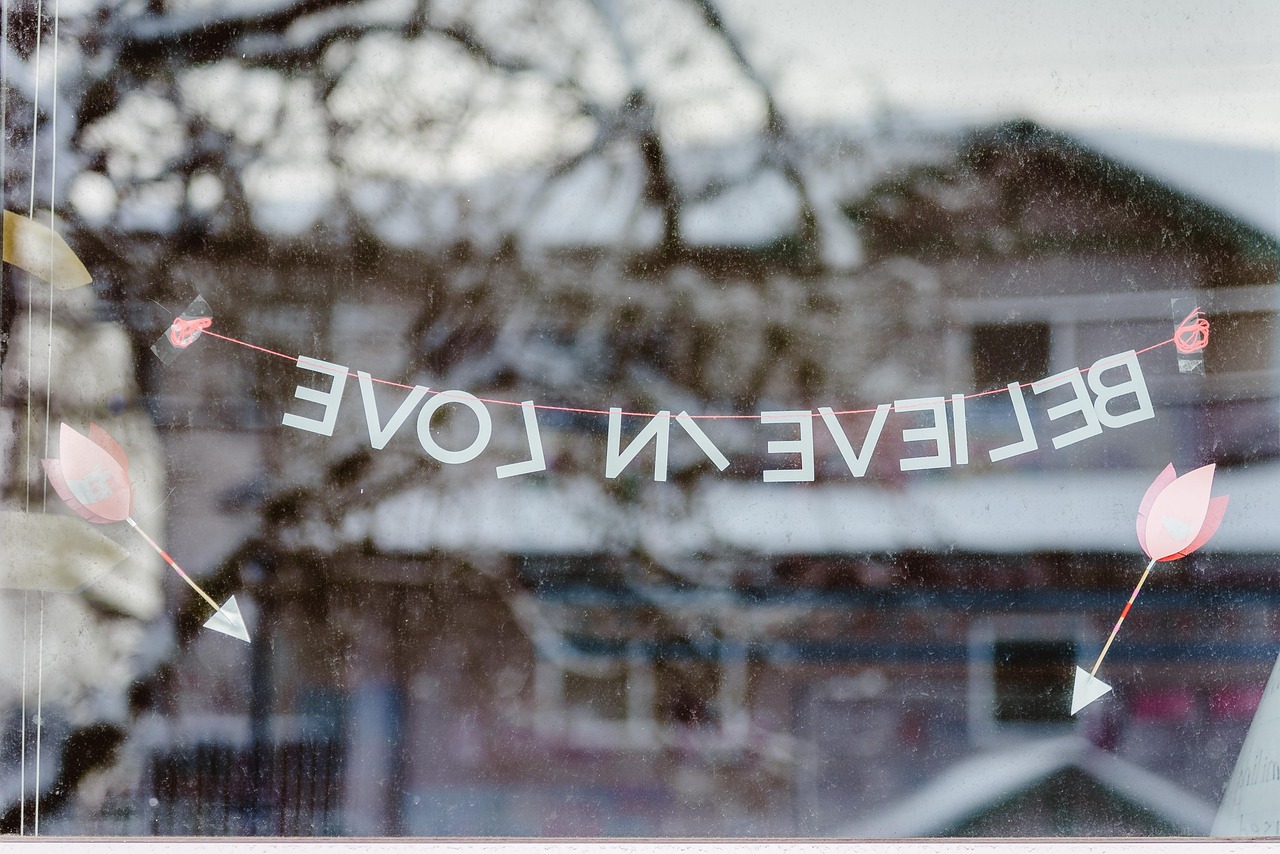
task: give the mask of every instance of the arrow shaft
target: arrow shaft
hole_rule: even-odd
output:
[[[126,520],[141,536],[191,588],[205,600],[216,612],[220,610],[220,606],[198,585],[194,582],[182,568],[129,516]]]
[[[1140,592],[1150,572],[1157,561],[1153,558],[1147,566],[1123,609],[1090,673],[1091,677],[1095,676],[1099,668],[1129,611]]]

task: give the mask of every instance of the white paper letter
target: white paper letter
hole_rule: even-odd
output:
[[[378,414],[371,375],[359,370],[357,375],[361,391],[362,400],[372,449],[382,450],[430,389],[420,386],[415,386],[390,419],[385,427],[381,426]]]
[[[1054,388],[1065,385],[1070,385],[1074,393],[1071,399],[1047,409],[1046,414],[1050,420],[1056,420],[1069,414],[1078,413],[1082,415],[1085,422],[1082,426],[1053,438],[1052,443],[1056,450],[1102,433],[1102,428],[1085,385],[1084,377],[1077,367],[1058,374],[1032,383],[1032,390],[1037,395]]]
[[[437,394],[426,402],[420,411],[417,420],[417,431],[420,444],[429,455],[443,463],[450,464],[460,464],[472,460],[482,452],[490,441],[492,430],[491,418],[487,410],[481,402],[468,392],[457,390],[448,390]],[[430,432],[430,422],[435,412],[445,404],[461,404],[472,410],[476,415],[478,422],[478,435],[468,447],[457,451],[444,449],[435,442]]]
[[[622,410],[616,406],[609,409],[608,438],[606,461],[606,478],[612,479],[617,477],[652,438],[655,443],[654,480],[660,482],[666,481],[668,454],[670,411],[660,411],[636,436],[625,450],[620,451],[621,439],[621,424]]]
[[[295,397],[305,401],[318,403],[325,407],[324,415],[321,420],[303,417],[288,412],[283,415],[282,424],[299,429],[327,436],[332,436],[343,392],[348,375],[348,368],[309,357],[298,355],[296,363],[297,367],[332,376],[333,380],[330,389],[326,392],[302,386],[295,387]]]
[[[530,457],[529,461],[498,466],[495,471],[499,479],[543,471],[547,468],[536,417],[536,410],[533,401],[524,401],[521,405],[528,444],[530,451]]]
[[[1020,384],[1014,382],[1008,384],[1008,390],[1022,438],[1017,442],[989,451],[990,458],[993,462],[1002,460],[1036,450],[1038,445],[1030,420],[1023,393]]]
[[[800,427],[800,437],[795,440],[772,440],[768,442],[768,453],[774,454],[791,453],[800,453],[800,469],[767,470],[763,472],[763,482],[810,482],[814,480],[815,471],[813,435],[813,415],[811,411],[773,411],[760,413],[760,419],[762,424],[795,423]]]
[[[969,453],[967,433],[967,425],[965,403],[965,397],[961,394],[953,394],[951,398],[953,425],[953,439],[955,451],[955,465],[967,465],[969,461]]]
[[[729,461],[723,454],[711,441],[687,412],[683,411],[676,416],[676,420],[717,468],[721,472],[729,465]]]
[[[1094,406],[1098,419],[1104,427],[1117,428],[1154,418],[1154,411],[1142,371],[1135,351],[1131,350],[1124,353],[1100,359],[1091,366],[1088,373],[1088,384],[1097,396]],[[1108,405],[1111,401],[1126,394],[1133,394],[1137,405],[1133,410],[1116,415],[1109,412]],[[1105,385],[1101,378],[1105,372],[1122,367],[1128,367],[1129,380],[1112,386]]]
[[[854,477],[863,477],[866,473],[871,458],[891,408],[890,404],[880,404],[876,409],[860,450],[855,452],[851,446],[846,434],[830,407],[821,407],[818,411],[851,472]]]
[[[951,466],[951,447],[948,432],[944,398],[940,397],[900,400],[894,402],[893,407],[896,412],[927,411],[932,415],[932,424],[920,427],[903,429],[903,441],[931,441],[936,443],[937,450],[935,454],[928,456],[902,459],[899,466],[902,471],[946,468]]]

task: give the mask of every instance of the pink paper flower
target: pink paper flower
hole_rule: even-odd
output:
[[[59,436],[59,458],[42,460],[47,477],[57,493],[74,512],[88,521],[101,524],[127,520],[131,513],[132,491],[127,475],[128,459],[123,449],[108,433],[96,424],[90,426],[88,439],[63,422]]]
[[[1139,507],[1137,519],[1137,536],[1144,551],[1152,560],[1171,561],[1189,554],[1204,545],[1217,530],[1223,520],[1229,496],[1210,498],[1215,465],[1207,465],[1178,477],[1171,463],[1160,474],[1146,492]]]

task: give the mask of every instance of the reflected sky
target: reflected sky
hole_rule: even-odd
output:
[[[751,57],[777,83],[780,99],[794,114],[820,121],[867,118],[885,107],[921,112],[940,120],[969,120],[1024,114],[1058,127],[1130,130],[1272,147],[1280,137],[1280,4],[1264,0],[1205,3],[1194,0],[1144,0],[1126,3],[977,0],[961,3],[804,0],[720,0],[726,19],[743,37]]]

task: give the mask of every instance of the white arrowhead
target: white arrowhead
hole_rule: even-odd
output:
[[[231,596],[213,616],[205,623],[203,627],[237,638],[247,643],[251,640],[246,626],[234,596]]]
[[[1071,715],[1075,715],[1078,711],[1092,703],[1111,691],[1112,687],[1093,676],[1078,666],[1075,671],[1075,679],[1072,698]]]

